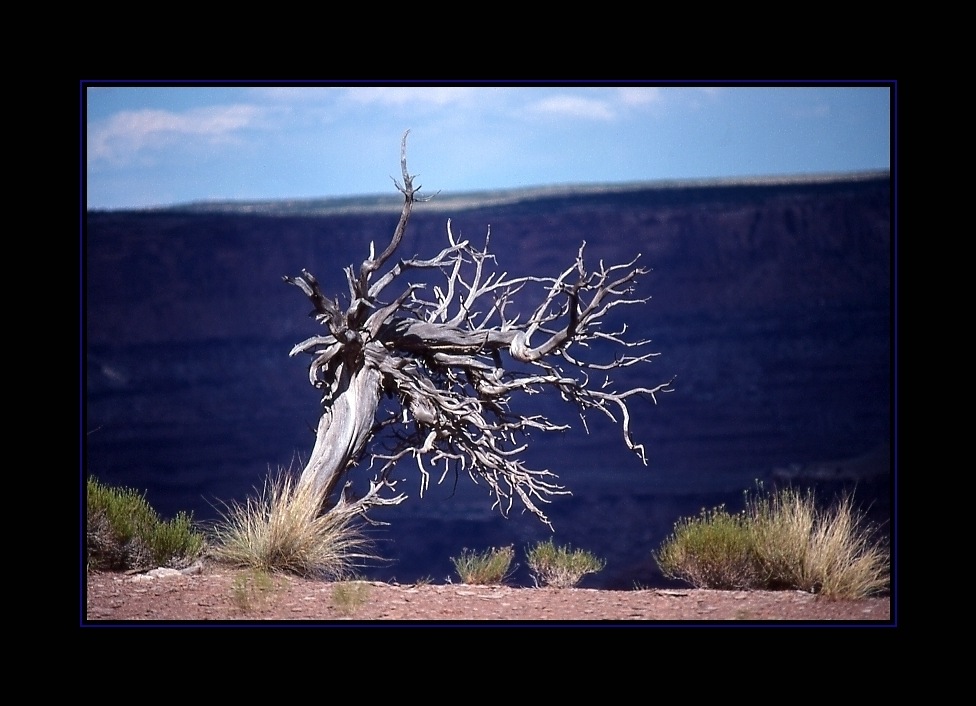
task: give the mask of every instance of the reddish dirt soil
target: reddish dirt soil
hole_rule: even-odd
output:
[[[619,591],[440,584],[397,585],[378,582],[347,582],[342,584],[282,575],[260,581],[250,572],[205,565],[195,573],[181,573],[165,569],[139,574],[92,572],[87,576],[86,613],[81,622],[88,627],[127,621],[181,622],[186,621],[638,621],[811,621],[890,622],[891,599],[887,596],[848,601],[829,600],[800,591],[728,591],[693,589],[652,589]]]

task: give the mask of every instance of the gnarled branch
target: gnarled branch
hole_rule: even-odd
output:
[[[568,427],[516,409],[521,398],[550,391],[576,407],[584,425],[589,411],[597,411],[621,426],[626,445],[647,465],[645,448],[632,439],[630,401],[637,396],[657,402],[658,393],[671,392],[671,380],[655,386],[617,389],[608,377],[599,389],[592,388],[587,370],[608,371],[650,361],[657,354],[643,351],[648,341],[627,341],[625,325],[616,331],[603,331],[609,313],[618,307],[642,304],[648,300],[633,296],[636,280],[648,271],[636,266],[637,258],[623,264],[587,269],[582,243],[572,264],[554,278],[535,275],[514,277],[492,269],[496,259],[489,252],[490,228],[481,249],[455,237],[448,219],[447,245],[431,258],[394,259],[417,197],[412,177],[406,169],[406,132],[401,143],[403,209],[389,245],[375,258],[373,245],[358,272],[346,269],[350,301],[344,316],[336,302],[323,295],[315,278],[307,272],[285,281],[300,288],[313,304],[315,319],[327,326],[331,335],[310,337],[291,350],[311,355],[309,381],[326,392],[315,446],[301,478],[323,492],[325,502],[348,471],[367,455],[376,474],[365,496],[351,500],[344,491],[333,507],[344,512],[365,512],[372,506],[398,504],[405,496],[384,497],[381,492],[395,487],[389,473],[400,463],[412,462],[421,474],[421,496],[438,467],[441,480],[452,468],[489,487],[502,514],[509,512],[515,499],[546,523],[550,522],[540,506],[567,492],[548,469],[530,469],[520,460],[528,430],[557,431]],[[410,282],[390,300],[383,293],[406,272],[419,269],[442,271],[446,282],[431,289]],[[622,351],[609,360],[588,360],[571,349],[593,350],[596,342]],[[398,402],[398,410],[381,417],[379,400],[383,393]],[[534,291],[538,297],[536,306],[524,306]],[[510,310],[525,311],[524,321]]]

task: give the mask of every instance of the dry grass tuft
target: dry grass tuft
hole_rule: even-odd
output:
[[[819,508],[812,490],[802,493],[789,487],[774,494],[747,498],[746,509],[732,516],[721,507],[702,512],[697,518],[685,518],[676,523],[674,533],[654,555],[665,576],[684,580],[699,588],[736,589],[791,589],[807,591],[831,599],[855,600],[884,592],[889,589],[890,558],[885,546],[877,541],[877,528],[867,526],[850,497],[845,497],[825,510]]]
[[[333,604],[342,615],[349,616],[365,603],[370,593],[370,585],[361,581],[343,581],[334,585],[332,591],[332,596]]]
[[[355,515],[333,512],[320,513],[321,497],[298,483],[290,473],[281,472],[269,480],[258,498],[249,498],[244,505],[232,504],[222,515],[222,521],[215,527],[212,554],[217,561],[266,572],[286,572],[305,577],[317,577],[332,580],[346,578],[365,561],[375,558],[368,550],[370,545],[357,526]]]
[[[590,552],[569,547],[555,545],[552,539],[540,542],[527,550],[528,567],[537,586],[549,586],[557,588],[571,588],[577,586],[585,575],[599,572],[605,567],[605,563]]]
[[[755,548],[759,564],[765,573],[767,585],[774,587],[789,587],[820,594],[828,598],[859,598],[883,592],[889,585],[889,556],[883,546],[873,541],[875,528],[867,526],[853,505],[850,497],[845,496],[827,510],[819,510],[813,492],[802,493],[790,487],[774,495],[752,500],[749,509],[754,518],[753,531],[756,538]]]
[[[263,571],[251,570],[235,576],[232,585],[232,596],[235,604],[242,612],[247,613],[253,609],[262,605],[276,592],[277,586],[273,577]]]
[[[499,548],[493,548],[480,553],[472,550],[464,549],[459,557],[452,557],[451,561],[462,582],[471,585],[495,585],[502,584],[509,575],[515,549],[511,546]]]

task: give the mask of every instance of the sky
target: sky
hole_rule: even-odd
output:
[[[822,85],[542,85],[378,85],[119,84],[80,82],[82,199],[88,209],[134,209],[212,200],[269,200],[396,194],[393,178],[400,180],[400,140],[408,129],[407,166],[425,192],[457,193],[542,186],[833,174],[890,169],[895,82]]]

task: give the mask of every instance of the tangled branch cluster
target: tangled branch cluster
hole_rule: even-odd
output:
[[[592,386],[590,376],[648,361],[657,353],[638,352],[648,341],[626,341],[626,325],[613,332],[601,330],[606,316],[612,309],[646,302],[633,296],[635,279],[647,272],[632,262],[606,267],[602,260],[592,272],[585,267],[583,242],[572,265],[556,277],[523,276],[511,278],[494,270],[495,261],[489,250],[490,228],[481,249],[455,236],[447,221],[447,246],[431,259],[395,259],[414,203],[419,199],[406,168],[406,134],[401,149],[403,211],[389,246],[377,257],[373,246],[358,272],[345,268],[350,300],[345,310],[322,292],[317,280],[308,271],[286,281],[301,288],[314,306],[313,315],[330,333],[313,337],[295,346],[290,355],[311,354],[310,383],[323,390],[325,414],[319,428],[319,442],[336,425],[357,427],[357,423],[328,413],[342,395],[356,395],[356,405],[344,407],[363,423],[368,415],[372,426],[352,443],[345,460],[337,463],[333,451],[318,442],[302,477],[313,477],[327,495],[364,452],[366,443],[385,430],[386,444],[369,452],[376,476],[367,495],[357,500],[339,499],[339,507],[358,512],[379,504],[396,504],[405,497],[382,498],[379,491],[396,486],[390,472],[399,463],[412,458],[421,474],[421,495],[428,486],[431,473],[440,468],[439,483],[452,468],[488,485],[503,515],[510,510],[515,497],[542,521],[549,522],[539,505],[554,495],[567,494],[551,471],[530,469],[520,459],[527,430],[566,430],[542,416],[525,416],[512,410],[513,395],[554,391],[577,408],[585,426],[588,411],[598,411],[621,426],[625,444],[647,464],[645,448],[632,440],[629,400],[644,395],[657,402],[656,394],[670,391],[669,383],[617,391],[607,376],[598,389]],[[392,299],[385,295],[412,270],[439,270],[445,275],[444,285],[403,284]],[[624,352],[608,362],[587,362],[577,353],[597,341],[614,345]],[[542,290],[542,300],[522,322],[515,303],[516,295],[529,286]],[[397,411],[377,419],[381,391],[399,402]]]

